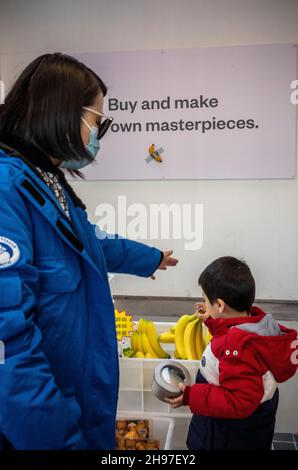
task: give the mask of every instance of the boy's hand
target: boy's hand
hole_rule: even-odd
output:
[[[202,319],[203,321],[207,320],[208,317],[209,319],[210,314],[206,313],[204,304],[198,303],[196,305],[196,311],[195,313],[198,319]]]
[[[183,383],[179,383],[179,389],[180,389],[182,393],[177,397],[172,399],[168,398],[165,399],[166,402],[170,404],[173,408],[177,408],[183,406],[183,393],[186,387]]]

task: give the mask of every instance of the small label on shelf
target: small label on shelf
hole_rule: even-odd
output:
[[[116,309],[115,310],[115,319],[116,325],[117,341],[121,341],[123,337],[129,337],[133,331],[135,323],[132,320],[132,315],[128,315],[125,310],[124,310],[120,312]]]

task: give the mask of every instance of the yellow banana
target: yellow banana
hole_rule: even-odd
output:
[[[141,333],[137,332],[136,337],[136,341],[137,351],[140,351],[144,353],[145,352],[143,348],[142,341]]]
[[[136,358],[144,358],[145,357],[143,352],[139,351],[137,351],[135,355]]]
[[[198,320],[193,320],[188,323],[185,328],[184,337],[185,359],[192,360],[197,360],[198,358],[196,347],[196,335],[198,323]]]
[[[131,335],[130,342],[131,340],[131,349],[135,352],[137,352],[137,348],[136,339],[137,332],[135,330]]]
[[[155,149],[155,145],[153,144],[152,143],[149,147],[149,154],[150,154],[154,153]]]
[[[141,318],[138,322],[138,326],[137,331],[140,333],[145,333],[146,327],[146,325],[147,321],[145,319]]]
[[[178,354],[177,350],[175,350],[174,353],[174,357],[177,359],[181,359],[181,358]]]
[[[158,357],[153,349],[149,340],[149,339],[145,333],[141,333],[140,335],[142,343],[143,350],[146,356],[146,353],[148,353],[155,358],[157,358]]]
[[[174,326],[170,328],[170,332],[174,334],[175,334],[176,326],[175,324]]]
[[[169,354],[164,351],[160,345],[157,338],[157,335],[155,327],[152,321],[147,321],[146,324],[146,333],[151,345],[153,350],[157,356],[164,359],[170,357]]]
[[[184,332],[187,325],[190,321],[196,318],[195,314],[191,315],[185,315],[181,317],[178,321],[176,325],[175,336],[175,342],[177,353],[177,354],[180,358],[184,358],[185,357],[184,338]]]
[[[175,343],[175,334],[174,334],[170,331],[169,331],[161,333],[158,337],[158,341],[161,343]]]
[[[145,356],[145,358],[153,358],[155,357],[150,354],[150,353],[146,353]]]
[[[198,322],[196,334],[196,338],[195,340],[196,344],[196,348],[198,359],[201,359],[204,349],[205,349],[204,344],[202,330],[202,320],[199,320]]]
[[[212,336],[208,328],[205,325],[205,329],[203,337],[204,347],[204,348],[208,345],[212,338]]]

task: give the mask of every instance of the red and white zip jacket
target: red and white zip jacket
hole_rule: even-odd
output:
[[[213,337],[203,354],[200,366],[200,373],[208,383],[198,383],[186,388],[183,395],[183,405],[189,405],[192,413],[215,418],[239,419],[248,417],[258,408],[260,404],[272,398],[279,383],[286,381],[295,374],[298,362],[298,350],[297,331],[285,327],[277,323],[271,314],[267,314],[257,307],[251,307],[250,316],[227,319],[213,319],[209,317],[205,323]]]

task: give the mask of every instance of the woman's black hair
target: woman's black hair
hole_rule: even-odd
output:
[[[22,142],[26,145],[34,144],[48,156],[61,160],[76,160],[87,159],[91,162],[92,158],[86,149],[81,137],[81,118],[84,106],[89,107],[93,105],[97,96],[101,91],[105,97],[108,89],[99,76],[85,65],[72,57],[61,53],[53,53],[40,56],[28,65],[20,75],[6,97],[5,104],[0,106],[0,140],[7,140],[13,145],[14,139]]]
[[[218,299],[222,299],[227,305],[238,312],[249,312],[255,297],[255,281],[249,268],[246,263],[233,257],[227,256],[215,260],[209,265],[205,269],[201,274],[199,278],[199,284],[212,305]]]

